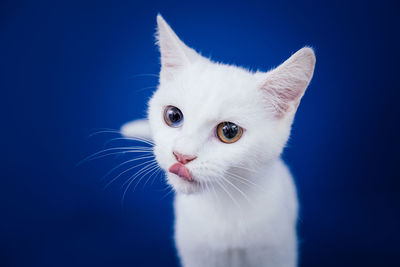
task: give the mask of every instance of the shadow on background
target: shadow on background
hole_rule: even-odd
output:
[[[110,133],[86,138],[98,128],[118,129],[125,121],[145,116],[147,101],[157,84],[157,77],[137,74],[157,74],[159,70],[159,55],[154,44],[155,16],[159,11],[185,42],[215,60],[263,70],[276,66],[304,45],[311,45],[316,49],[317,61],[315,74],[297,114],[292,136],[284,155],[295,176],[301,204],[299,227],[301,253],[300,266],[397,266],[399,247],[399,168],[398,115],[399,91],[398,74],[399,46],[399,8],[395,2],[341,1],[254,1],[250,2],[228,1],[181,2],[177,1],[56,1],[2,1],[0,5],[1,157],[0,212],[0,266],[178,266],[173,243],[172,194],[168,194],[162,175],[158,175],[154,182],[127,192],[122,206],[122,183],[127,177],[103,190],[105,182],[100,179],[106,172],[124,160],[127,156],[102,158],[75,168],[76,164],[86,156],[104,148],[103,143],[117,136]]]

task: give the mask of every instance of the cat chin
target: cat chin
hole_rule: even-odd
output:
[[[167,177],[167,181],[170,186],[178,193],[189,194],[196,194],[201,192],[202,188],[200,184],[195,180],[189,181],[185,180],[174,174],[170,173],[168,173]]]

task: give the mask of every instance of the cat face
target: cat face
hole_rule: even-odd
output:
[[[164,20],[158,15],[158,42],[160,47],[162,64],[159,87],[149,102],[149,119],[155,145],[154,150],[159,165],[166,171],[168,183],[177,191],[185,193],[201,192],[210,183],[227,183],[222,179],[238,179],[235,174],[255,170],[270,160],[279,156],[288,138],[294,114],[300,100],[311,78],[315,60],[313,51],[305,47],[276,69],[267,73],[253,73],[238,67],[215,63],[199,55],[192,49],[183,44]]]

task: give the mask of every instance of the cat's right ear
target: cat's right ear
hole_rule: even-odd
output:
[[[281,118],[289,115],[293,116],[307,87],[309,84],[313,75],[316,60],[313,49],[309,47],[304,47],[298,51],[283,63],[281,65],[265,74],[261,74],[262,80],[260,87],[264,93],[266,102],[267,102],[269,107],[276,118]]]
[[[198,59],[199,55],[193,49],[188,47],[182,42],[163,18],[159,13],[157,16],[157,31],[156,36],[161,55],[161,66],[160,79],[171,79],[175,73],[184,67]]]

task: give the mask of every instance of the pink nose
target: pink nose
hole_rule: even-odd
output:
[[[197,158],[196,156],[186,155],[184,155],[178,152],[174,151],[173,152],[173,153],[177,161],[183,164],[186,164],[191,161]]]

